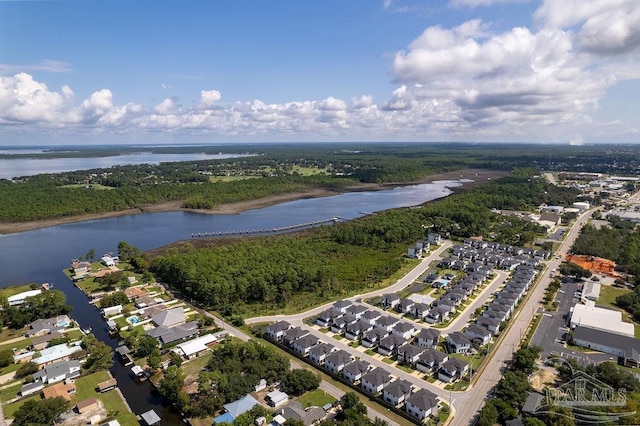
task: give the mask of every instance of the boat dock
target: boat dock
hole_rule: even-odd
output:
[[[334,223],[341,221],[346,221],[347,219],[336,216],[328,219],[297,224],[281,227],[277,227],[266,229],[243,230],[237,231],[227,231],[192,233],[191,238],[208,237],[217,237],[226,236],[245,235],[268,234],[290,231],[297,229],[301,229],[325,224]]]

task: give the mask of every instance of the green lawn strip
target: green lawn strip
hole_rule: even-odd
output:
[[[446,385],[444,389],[446,390],[459,391],[463,391],[467,389],[469,385],[469,382],[465,380],[459,380],[454,383]]]
[[[24,349],[31,345],[32,342],[30,338],[25,338],[25,339],[0,345],[0,351],[8,349]],[[21,336],[17,336],[15,337],[19,337]]]
[[[76,330],[71,330],[68,332],[67,333],[67,337],[72,341],[81,339],[83,337],[83,333],[79,330],[75,329]]]
[[[386,357],[382,359],[382,361],[388,364],[393,364],[395,361],[390,358],[386,358]]]
[[[543,316],[542,314],[536,314],[531,323],[526,336],[522,344],[522,346],[528,346]]]
[[[92,184],[88,185],[82,184],[66,184],[68,185],[63,185],[59,187],[61,188],[65,188],[76,189],[81,188],[97,190],[112,190],[116,188],[99,184]]]
[[[414,372],[415,370],[403,364],[397,364],[396,367],[397,368],[406,372],[410,374]]]
[[[25,333],[28,329],[28,327],[24,327],[24,328],[16,330],[8,328],[3,328],[0,333],[0,342],[2,342],[24,336]]]
[[[469,364],[469,368],[473,369],[475,371],[484,359],[484,356],[477,355],[473,356],[451,353],[453,354],[449,354],[450,357],[455,358],[461,359]]]
[[[640,325],[638,324],[634,324],[634,337],[636,338],[640,338]]]
[[[0,401],[5,402],[9,401],[18,396],[18,392],[19,392],[22,386],[22,383],[18,383],[18,384],[10,386],[1,390],[0,391]]]
[[[75,382],[77,390],[77,401],[81,401],[93,397],[99,400],[103,403],[108,415],[114,415],[122,425],[138,425],[135,414],[129,413],[119,393],[114,390],[103,393],[97,393],[96,388],[98,383],[108,380],[110,377],[107,371],[100,371],[89,375],[78,378]]]
[[[22,365],[22,363],[15,363],[0,369],[0,374],[5,375],[3,374],[7,374],[11,372],[16,372]]]
[[[317,388],[316,390],[304,393],[298,400],[304,408],[315,406],[322,407],[327,404],[331,404],[336,401],[336,399],[322,390]]]

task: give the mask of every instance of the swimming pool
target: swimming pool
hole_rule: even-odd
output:
[[[136,324],[141,321],[140,320],[137,316],[131,316],[127,318],[126,321],[131,324]]]

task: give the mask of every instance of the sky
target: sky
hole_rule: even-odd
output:
[[[640,0],[336,0],[102,1],[0,1],[0,145],[173,143],[397,141],[528,142],[567,144],[640,142]]]

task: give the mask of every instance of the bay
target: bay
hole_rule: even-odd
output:
[[[107,168],[118,165],[151,164],[158,164],[162,162],[199,161],[233,158],[245,156],[250,154],[218,154],[190,153],[170,154],[146,152],[136,152],[136,153],[112,156],[100,157],[72,158],[26,158],[0,159],[0,178],[9,179],[18,177],[49,173],[55,173],[102,168]],[[8,153],[20,153],[15,150]]]
[[[98,339],[116,348],[117,341],[109,337],[107,328],[97,308],[89,304],[87,298],[61,271],[70,265],[70,260],[85,255],[92,247],[98,256],[108,252],[116,252],[119,241],[125,241],[143,250],[148,250],[180,240],[189,239],[193,233],[210,232],[225,232],[275,228],[330,219],[335,216],[348,220],[372,213],[394,208],[414,206],[452,194],[451,187],[460,186],[462,181],[437,181],[429,184],[412,185],[377,191],[351,192],[329,197],[304,199],[248,211],[235,215],[213,215],[182,212],[148,213],[67,224],[15,234],[0,235],[0,287],[31,282],[48,282],[66,294],[68,303],[73,306],[72,315],[82,328],[91,328]],[[136,415],[153,408],[161,417],[163,425],[179,424],[180,416],[162,404],[161,398],[152,391],[149,384],[135,382],[129,369],[116,363],[111,371],[118,381],[120,388]]]

